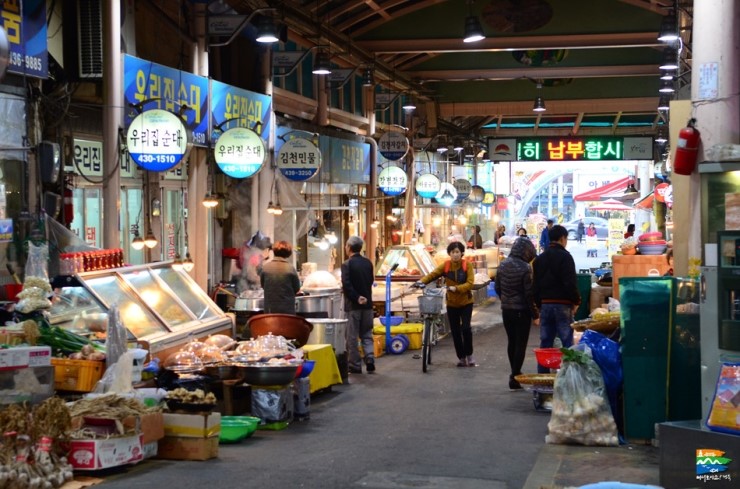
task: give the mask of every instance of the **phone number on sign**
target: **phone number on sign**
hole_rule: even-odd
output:
[[[143,154],[138,157],[138,161],[144,163],[150,163],[154,162],[159,163],[177,163],[176,155],[160,155],[162,154],[155,155],[147,154]]]
[[[25,55],[25,66],[30,69],[37,71],[41,70],[43,66],[42,59],[39,57]],[[23,67],[24,65],[24,58],[22,54],[18,53],[10,53],[10,63],[12,66]]]

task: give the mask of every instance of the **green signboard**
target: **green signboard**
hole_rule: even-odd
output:
[[[588,136],[584,137],[570,137],[537,137],[527,138],[493,139],[489,140],[489,151],[492,160],[501,161],[602,161],[625,160],[653,160],[653,142],[651,137]],[[514,156],[511,151],[513,147],[517,148]]]

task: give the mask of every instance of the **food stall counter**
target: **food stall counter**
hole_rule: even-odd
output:
[[[434,261],[424,245],[418,244],[416,245],[396,245],[388,248],[382,259],[378,262],[375,272],[376,281],[385,281],[386,274],[394,265],[398,264],[396,270],[392,273],[391,280],[396,281],[415,282],[425,275],[431,272],[435,267]],[[384,296],[382,300],[386,300]]]

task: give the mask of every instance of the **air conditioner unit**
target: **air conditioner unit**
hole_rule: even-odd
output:
[[[79,76],[82,78],[91,78],[98,79],[103,77],[103,29],[102,16],[103,2],[96,0],[77,0],[77,31]]]

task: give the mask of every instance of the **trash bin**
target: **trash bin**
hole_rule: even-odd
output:
[[[575,314],[575,320],[579,320],[587,318],[590,313],[590,308],[589,306],[590,302],[591,286],[592,282],[590,273],[577,273],[577,286],[581,299],[581,303]]]

